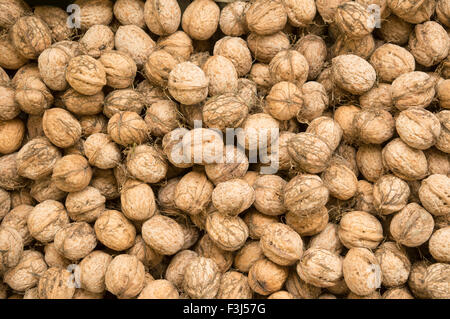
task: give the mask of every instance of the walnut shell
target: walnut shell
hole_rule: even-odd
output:
[[[376,70],[377,74],[383,81],[390,82],[394,81],[397,77],[401,75],[415,70],[415,63],[414,56],[407,50],[397,45],[388,43],[383,45],[376,49],[370,58],[370,62]]]
[[[78,92],[82,94],[91,96],[100,92],[107,83],[106,72],[102,63],[87,55],[82,55],[75,57],[70,60],[66,70],[66,79],[70,86]]]
[[[352,94],[360,95],[370,90],[374,84],[376,79],[376,73],[374,68],[366,61],[360,57],[352,54],[347,54],[336,57],[332,59],[332,76],[335,82],[339,87]]]
[[[267,259],[260,259],[253,264],[250,269],[248,275],[248,282],[252,290],[258,294],[266,296],[271,294],[277,291],[281,290],[288,276],[288,270],[286,267],[280,266],[274,263]]]
[[[431,298],[436,299],[448,299],[450,296],[450,290],[448,286],[448,283],[450,275],[450,265],[443,263],[435,263],[427,268],[426,275],[424,279],[424,284],[426,288],[427,292]]]
[[[3,33],[5,34],[0,35],[0,65],[2,68],[16,70],[20,68],[29,61],[19,53],[14,46],[12,42],[8,33]]]
[[[257,260],[264,259],[265,257],[260,245],[259,241],[250,241],[245,244],[236,254],[234,260],[234,267],[238,270],[244,273],[248,273],[248,272],[252,266]]]
[[[226,94],[217,95],[210,99],[204,104],[202,112],[204,124],[209,128],[216,128],[225,133],[227,128],[237,128],[244,122],[248,115],[249,108],[244,100],[234,93],[224,93]]]
[[[450,182],[450,178],[448,176],[440,174],[433,174],[427,178],[422,181],[419,191],[419,197],[422,204],[427,210],[429,212],[435,216],[444,216],[450,214],[450,197],[447,191],[445,191],[449,189]]]
[[[147,244],[157,252],[163,255],[173,255],[182,249],[184,242],[184,235],[183,228],[174,220],[168,217],[160,215],[156,215],[146,221],[142,227],[142,237]]]
[[[104,101],[103,106],[103,112],[106,116],[110,118],[116,114],[122,112],[134,112],[140,114],[145,105],[145,100],[143,95],[139,92],[132,89],[122,89],[113,91],[107,95]]]
[[[249,229],[249,234],[250,238],[255,239],[260,239],[264,231],[265,227],[270,224],[278,222],[278,218],[275,216],[264,215],[257,210],[252,207],[245,215],[243,219]]]
[[[443,110],[436,115],[441,123],[441,133],[436,143],[436,148],[443,152],[450,154],[450,127],[449,123],[450,115],[450,111],[448,110]]]
[[[250,50],[255,58],[260,62],[265,63],[269,63],[276,54],[281,51],[289,49],[290,45],[290,41],[288,36],[284,32],[280,31],[274,34],[266,35],[260,35],[256,33],[251,32],[247,38],[247,43]]]
[[[305,215],[300,215],[292,212],[288,212],[285,217],[286,219],[286,224],[289,226],[302,236],[312,236],[317,234],[323,231],[326,227],[329,221],[329,216],[327,207],[322,207],[310,213]]]
[[[282,120],[289,120],[295,117],[299,113],[302,108],[303,104],[302,93],[300,89],[292,82],[283,81],[275,84],[272,88],[269,93],[266,97],[266,104],[267,110],[275,119]]]
[[[205,171],[209,179],[216,185],[219,183],[227,181],[231,179],[239,178],[243,178],[247,172],[249,165],[249,161],[245,153],[238,148],[231,145],[226,145],[224,149],[223,159],[215,163],[205,165]]]
[[[139,261],[137,257],[125,254],[114,257],[108,266],[105,275],[105,284],[107,290],[118,297],[123,299],[136,297],[141,292],[144,287],[145,268],[143,264]]]
[[[215,212],[207,216],[206,223],[206,230],[208,234],[213,241],[217,245],[222,249],[229,251],[235,251],[241,248],[245,243],[248,237],[248,228],[244,221],[240,217],[230,216],[224,215],[218,212]]]
[[[329,191],[323,183],[322,179],[315,175],[304,174],[302,175],[298,175],[289,181],[284,188],[284,206],[291,212],[298,215],[307,215],[321,208],[327,203],[329,196]]]
[[[59,189],[65,192],[74,192],[83,190],[87,186],[89,185],[92,175],[92,170],[87,161],[83,156],[77,155],[67,155],[57,160],[57,161],[53,168],[52,180]]]
[[[307,123],[321,116],[325,109],[328,107],[329,101],[327,93],[323,85],[317,82],[313,81],[309,81],[304,84],[301,89],[302,91],[303,105],[298,112],[296,116],[298,122],[303,123]]]
[[[245,17],[248,29],[252,32],[254,32],[260,35],[270,35],[279,31],[283,30],[287,22],[287,13],[284,7],[284,3],[281,1],[275,1],[260,0],[252,2],[246,11]]]
[[[449,226],[436,230],[430,238],[429,243],[429,249],[432,256],[439,262],[449,262],[450,258],[450,245],[449,247],[450,226]]]
[[[208,94],[208,89],[209,81],[202,69],[190,62],[183,62],[175,66],[169,74],[168,83],[168,88],[171,95],[179,102],[183,104],[190,105],[196,104],[205,100]]]
[[[34,181],[30,189],[30,194],[36,201],[41,202],[50,199],[60,201],[66,196],[66,192],[60,190],[52,180],[51,176],[50,176]]]
[[[383,215],[387,215],[399,211],[404,208],[408,201],[410,193],[410,189],[407,183],[401,179],[393,175],[384,175],[377,180],[374,185],[373,192],[373,202],[375,209]]]
[[[21,236],[23,240],[24,245],[29,245],[33,240],[33,239],[29,232],[27,224],[27,220],[30,213],[34,206],[24,204],[13,208],[5,215],[2,221],[1,226],[6,227],[10,227],[16,229]]]
[[[11,42],[20,54],[27,59],[36,59],[46,48],[50,47],[52,41],[51,32],[48,26],[43,20],[36,16],[23,16],[17,20],[15,24],[12,27],[10,31]]]
[[[401,111],[406,109],[415,107],[426,108],[431,102],[435,94],[435,82],[428,74],[418,71],[406,73],[396,78],[392,83],[391,91],[392,97],[395,107]]]
[[[185,10],[182,17],[182,28],[193,40],[207,40],[214,34],[218,27],[220,15],[220,9],[218,5],[211,0],[196,0],[191,3],[188,6]]]
[[[0,120],[4,121],[7,120],[11,120],[15,118],[20,112],[20,107],[15,98],[15,90],[11,88],[4,86],[0,86]]]
[[[27,224],[30,234],[37,240],[43,243],[48,243],[53,241],[56,233],[63,227],[69,223],[69,218],[63,205],[59,202],[52,200],[47,200],[35,206],[28,216]]]
[[[424,281],[429,263],[426,261],[418,261],[413,263],[411,269],[408,281],[408,285],[415,297],[423,299],[429,297]]]
[[[67,224],[58,230],[55,235],[54,242],[55,248],[65,257],[70,260],[76,261],[85,257],[97,246],[97,242],[94,230],[90,225],[85,222],[77,222],[75,223]]]
[[[144,120],[135,112],[126,111],[124,112],[119,112],[113,115],[109,120],[107,129],[108,133],[114,142],[123,146],[127,146],[134,143],[139,144],[145,142],[148,138],[148,129],[146,124]]]
[[[14,24],[20,17],[31,13],[31,9],[25,1],[21,0],[2,0],[0,3],[1,9],[2,7],[2,12],[0,16],[0,27],[4,28],[8,28],[14,25]]]
[[[396,128],[400,137],[405,143],[414,148],[422,150],[428,149],[435,144],[440,134],[441,128],[438,118],[432,113],[426,110],[419,108],[410,108],[401,112],[396,119]]]
[[[216,263],[212,259],[201,257],[195,257],[187,266],[185,270],[185,276],[183,286],[185,292],[193,299],[211,299],[215,298],[219,289],[222,274],[220,273]]]
[[[245,14],[249,6],[249,3],[242,1],[234,1],[226,4],[222,9],[220,14],[219,23],[220,28],[223,33],[228,36],[238,37],[247,33],[248,29],[245,17]]]
[[[393,14],[390,15],[390,16],[383,20],[383,23],[381,23],[381,28],[377,30],[381,38],[386,42],[398,45],[405,45],[408,41],[410,33],[413,29],[413,25]]]
[[[108,25],[111,23],[113,16],[113,3],[109,0],[76,0],[75,4],[79,6],[81,10],[80,23],[81,21],[81,29],[86,30],[95,25]]]
[[[121,25],[135,25],[141,28],[145,28],[144,9],[145,2],[141,0],[119,0],[114,3],[113,11],[115,18],[119,21]]]
[[[154,280],[145,285],[137,299],[179,299],[179,294],[176,288],[170,281],[162,279],[157,279],[159,280]]]
[[[388,5],[392,12],[399,17],[407,22],[416,24],[424,22],[430,19],[435,10],[436,2],[427,0],[423,1],[416,2],[412,2],[400,0],[388,0]]]
[[[339,238],[338,233],[338,225],[332,223],[328,223],[324,229],[319,233],[312,237],[308,244],[308,248],[324,249],[329,251],[335,254],[340,254],[343,246]]]
[[[195,251],[198,255],[198,256],[212,259],[217,265],[221,274],[229,270],[233,262],[233,252],[224,250],[217,245],[211,238],[208,234],[205,234],[198,242],[195,247]],[[206,222],[206,216],[205,218],[205,224]]]
[[[414,31],[410,34],[409,43],[409,47],[412,54],[418,63],[427,67],[437,64],[446,58],[449,52],[450,42],[449,36],[443,27],[438,23],[434,21],[428,21],[424,23],[416,25]]]
[[[374,292],[380,287],[382,279],[382,275],[378,261],[374,254],[369,250],[365,248],[351,248],[347,253],[343,261],[343,273],[345,281],[351,291],[357,295],[362,296],[366,296]]]
[[[236,216],[238,215],[247,209],[253,204],[255,197],[254,189],[246,182],[241,179],[233,179],[222,183],[220,183],[216,186],[212,193],[212,202],[216,209],[221,213],[226,214],[232,216]]]
[[[80,115],[94,115],[100,113],[103,109],[103,104],[105,97],[102,91],[94,95],[90,96],[79,93],[72,88],[70,88],[60,97],[63,103],[69,111],[75,114]]]
[[[107,119],[104,115],[100,114],[95,114],[97,115],[87,115],[80,117],[80,124],[82,128],[82,136],[88,137],[96,133],[106,133],[107,131]]]
[[[352,38],[361,38],[370,34],[374,30],[375,24],[375,19],[365,5],[360,3],[351,1],[348,1],[341,4],[337,7],[336,14],[334,20],[339,30],[348,36]]]
[[[97,250],[92,252],[83,259],[79,264],[79,275],[81,287],[86,290],[92,293],[102,293],[106,290],[105,279],[105,274],[108,267],[112,260],[112,256],[102,251]]]
[[[137,67],[135,62],[130,55],[124,52],[112,50],[102,53],[99,59],[105,69],[107,85],[113,88],[120,89],[128,88],[133,84],[137,71]]]
[[[416,203],[410,203],[394,216],[390,224],[390,232],[395,240],[402,245],[409,247],[417,247],[428,241],[428,240],[432,234],[434,227],[434,221],[432,215]]]
[[[98,240],[107,247],[117,251],[122,251],[131,247],[134,243],[136,235],[136,230],[134,226],[121,212],[113,210],[105,210],[97,219],[94,226],[94,229]]]
[[[0,123],[0,154],[9,154],[14,152],[19,149],[22,144],[22,141],[25,134],[25,124],[19,119],[17,118],[12,120],[2,121]]]
[[[265,226],[260,242],[261,248],[265,256],[270,260],[281,266],[287,266],[292,265],[301,258],[303,251],[303,242],[300,236],[287,225],[280,223],[272,223]]]
[[[15,98],[21,109],[23,112],[33,115],[42,115],[46,109],[48,109],[52,104],[54,100],[52,95],[40,77],[33,76],[25,77],[16,83],[16,91]]]
[[[75,291],[75,288],[72,282],[72,277],[71,272],[67,270],[62,268],[55,267],[51,267],[43,273],[39,280],[38,289],[39,299],[71,299]]]
[[[8,190],[12,190],[24,187],[26,184],[26,180],[18,174],[17,167],[17,157],[18,153],[13,153],[0,157],[0,187]]]
[[[361,38],[352,38],[344,34],[342,34],[337,37],[336,41],[331,48],[331,53],[332,57],[347,54],[353,54],[358,56],[364,59],[368,59],[374,51],[376,47],[375,41],[373,35],[369,34]]]
[[[317,299],[321,293],[322,289],[307,283],[300,278],[295,270],[291,270],[288,277],[286,281],[286,290],[292,295],[296,298],[301,299]]]
[[[289,24],[295,27],[305,27],[313,23],[314,18],[316,14],[317,9],[314,1],[310,0],[283,0],[283,4],[285,8],[288,18]]]
[[[424,153],[420,150],[414,149],[409,146],[400,139],[396,138],[390,142],[383,148],[382,155],[384,165],[388,168],[397,176],[406,180],[418,180],[422,179],[427,175],[428,169],[428,164]]]
[[[248,72],[249,74],[252,64],[252,59],[251,54],[246,42],[242,39],[238,37],[234,37],[226,36],[216,42],[214,46],[214,55],[222,56],[230,60],[233,64],[239,77],[245,76]]]
[[[94,166],[98,167],[102,169],[114,168],[120,162],[121,158],[121,154],[118,146],[111,139],[108,134],[100,133],[95,133],[87,138],[84,144],[84,148],[85,154],[88,159],[90,164]]]
[[[148,57],[154,49],[155,43],[152,39],[144,30],[139,27],[135,25],[127,25],[123,26],[120,26],[116,32],[115,37],[115,46],[116,50],[126,53],[134,60],[138,68],[142,68],[147,61]]]
[[[61,156],[60,151],[54,146],[50,142],[46,137],[36,137],[24,145],[18,153],[17,158],[17,170],[20,175],[33,180],[37,180],[45,177],[51,174],[54,167],[57,161]]]
[[[363,143],[370,144],[381,144],[390,139],[391,139],[394,134],[395,123],[393,118],[391,114],[387,111],[379,109],[371,110],[373,109],[364,109],[355,115],[353,122],[358,139]]]
[[[38,64],[41,78],[46,85],[52,90],[61,91],[65,90],[68,86],[65,75],[66,69],[70,59],[77,55],[79,45],[77,42],[67,41],[63,41],[57,43],[43,51],[38,58]]]
[[[369,145],[361,145],[358,149],[356,156],[357,165],[359,170],[366,180],[371,182],[375,182],[381,178],[386,172],[385,168],[382,161],[382,149],[380,145],[367,144]]]
[[[309,133],[298,133],[295,137],[291,138],[288,145],[288,151],[293,162],[301,169],[308,173],[315,174],[324,171],[327,166],[332,154],[332,151],[326,141],[322,137]]]
[[[255,200],[254,205],[257,210],[264,214],[272,216],[282,215],[286,212],[286,208],[283,202],[283,190],[286,184],[286,181],[280,177],[275,175],[262,175],[257,178],[253,187],[255,191]]]
[[[305,251],[300,261],[296,267],[297,272],[304,281],[317,287],[328,287],[336,285],[341,280],[343,275],[342,270],[342,258],[328,250],[319,248],[311,248]]]
[[[217,299],[252,299],[253,293],[249,285],[247,276],[236,271],[229,271],[222,275],[220,284],[218,292],[216,296]]]
[[[114,47],[114,34],[110,27],[104,25],[98,24],[100,25],[94,25],[87,30],[83,36],[79,41],[81,51],[85,54],[97,59],[106,51],[112,50]]]
[[[180,289],[183,287],[184,277],[185,271],[190,262],[194,260],[198,255],[197,253],[191,250],[182,250],[175,255],[171,260],[166,270],[165,277],[171,283],[176,287]]]
[[[3,270],[17,266],[22,258],[24,245],[22,237],[20,233],[14,228],[2,224],[0,227],[0,262],[0,269],[3,274]]]
[[[372,215],[363,211],[354,211],[345,214],[340,221],[338,233],[340,239],[344,246],[348,248],[360,247],[364,248],[373,249],[379,245],[383,238],[383,229],[381,223]]]
[[[193,45],[193,41],[185,32],[181,31],[177,31],[165,37],[160,37],[157,42],[157,46],[171,54],[172,56],[177,57],[183,60],[189,60],[194,50]]]
[[[383,276],[382,280],[382,284],[386,287],[397,287],[402,285],[406,283],[408,279],[410,273],[411,267],[411,263],[406,253],[403,249],[398,247],[396,243],[392,242],[385,242],[381,244],[375,252],[375,255],[378,259]]]
[[[134,180],[129,179],[122,187],[121,194],[121,207],[123,212],[125,216],[131,220],[140,221],[144,221],[148,219],[154,215],[156,211],[156,204],[154,195],[153,191],[150,186],[144,183]]]
[[[144,12],[144,18],[147,26],[151,32],[160,36],[173,34],[178,28],[180,23],[181,17],[181,11],[178,2],[174,0],[152,0],[145,3]]]
[[[19,262],[15,267],[8,270],[4,275],[4,282],[8,284],[10,287],[16,291],[25,291],[36,286],[39,281],[39,277],[43,275],[47,269],[47,266],[44,260],[43,256],[40,252],[32,250],[25,250]]]
[[[294,48],[304,56],[307,61],[309,67],[308,78],[310,80],[316,79],[322,69],[326,59],[327,55],[327,49],[326,45],[324,41],[321,37],[311,34],[309,34],[299,39],[295,44]],[[285,2],[288,0],[284,0]],[[293,1],[289,0],[287,1]]]

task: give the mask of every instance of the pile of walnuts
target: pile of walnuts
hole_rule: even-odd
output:
[[[450,0],[253,0],[249,1],[103,0],[75,0],[81,16],[71,18],[64,8],[49,6],[30,7],[24,0],[0,0],[0,298],[115,298],[231,298],[235,299],[344,298],[450,298]],[[225,141],[224,134],[229,129],[239,129],[238,146]],[[264,151],[266,156],[253,163],[250,153]],[[276,162],[278,170],[271,174],[261,173]]]

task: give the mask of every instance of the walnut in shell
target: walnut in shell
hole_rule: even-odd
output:
[[[127,146],[135,143],[140,144],[144,142],[148,139],[148,129],[146,124],[144,120],[135,112],[126,111],[124,112],[119,112],[112,116],[109,121],[107,129],[108,133],[114,142],[123,146]]]
[[[325,170],[332,155],[332,151],[326,141],[322,137],[309,133],[298,133],[295,137],[291,138],[288,145],[288,151],[293,162],[301,169],[309,173],[314,174],[319,173]]]
[[[236,216],[238,215],[250,207],[253,203],[255,199],[255,193],[253,188],[246,182],[241,179],[234,179],[221,183],[217,185],[212,193],[212,202],[216,209],[221,213],[226,214],[232,216]]]
[[[142,290],[144,286],[145,269],[143,264],[139,261],[137,257],[126,254],[122,254],[113,258],[107,267],[105,275],[105,281],[106,289],[119,298],[126,299],[136,297]]]
[[[185,270],[185,276],[183,286],[185,292],[193,299],[211,299],[215,298],[219,289],[222,274],[220,273],[216,263],[212,259],[203,257],[195,257],[187,266]]]
[[[101,91],[103,87],[107,84],[106,73],[105,69],[102,63],[87,55],[82,55],[75,57],[70,60],[66,70],[66,79],[70,86],[78,92],[85,95],[94,95]]]
[[[280,290],[283,286],[288,276],[288,270],[286,267],[280,266],[274,263],[267,259],[260,259],[253,264],[250,269],[248,275],[248,282],[252,290],[258,294],[266,296]]]
[[[126,53],[134,60],[136,64],[139,69],[143,67],[152,51],[154,51],[155,43],[152,39],[144,30],[139,27],[135,25],[127,25],[123,26],[120,26],[116,32],[115,37],[115,48],[119,51]]]
[[[43,20],[36,16],[23,16],[17,20],[15,24],[12,27],[10,31],[11,42],[20,54],[27,59],[36,59],[47,48],[51,45],[52,41],[51,32],[47,25]]]
[[[299,234],[297,233],[287,225],[280,223],[273,223],[266,226],[261,237],[260,243],[262,251],[267,258],[278,265],[285,266],[293,265],[296,261],[300,260],[303,253],[303,241]]]
[[[301,279],[302,279],[307,283],[311,284],[317,287],[330,287],[335,285],[343,278],[342,267],[342,257],[328,250],[319,248],[311,248],[305,251],[300,261],[296,266],[296,270]]]
[[[208,89],[209,81],[202,69],[190,62],[183,62],[175,66],[169,74],[168,83],[168,88],[170,93],[174,98],[174,99],[183,104],[190,105],[199,103],[205,100],[208,94]]]
[[[390,225],[390,232],[397,243],[401,244],[408,247],[417,247],[428,241],[432,234],[435,224],[432,215],[423,208],[418,203],[411,203],[406,206],[392,218]]]
[[[372,215],[363,211],[353,211],[348,213],[347,213],[341,218],[338,233],[339,237],[344,246],[348,248],[361,247],[371,249],[376,248],[383,239],[383,231],[382,224]]]
[[[266,104],[267,110],[275,119],[280,120],[289,120],[295,117],[302,109],[303,103],[302,93],[298,86],[292,82],[282,81],[275,84],[271,89],[269,93],[266,97]]]
[[[123,251],[133,246],[136,235],[136,230],[134,226],[121,212],[114,210],[105,210],[97,219],[94,226],[94,229],[98,240],[107,247],[117,251]]]
[[[332,76],[337,86],[352,94],[360,95],[371,89],[375,82],[376,78],[376,71],[369,63],[360,57],[352,54],[346,54],[348,55],[343,55],[333,58],[332,63]]]
[[[25,250],[22,255],[18,264],[14,267],[9,269],[4,275],[4,282],[9,286],[16,291],[25,291],[36,286],[37,286],[40,277],[44,274],[47,269],[47,265],[42,254],[40,252],[33,250]]]
[[[412,180],[419,180],[425,177],[428,171],[428,164],[424,153],[420,150],[414,149],[409,146],[400,139],[398,138],[392,140],[383,148],[382,155],[384,165],[389,169],[397,176],[403,179],[411,181]]]
[[[379,263],[374,254],[368,248],[351,248],[347,253],[343,261],[343,275],[346,283],[351,291],[358,296],[366,296],[372,293],[381,286],[382,276]]]
[[[251,32],[247,38],[247,43],[250,50],[255,58],[260,62],[265,63],[269,63],[276,54],[281,51],[289,49],[290,45],[290,41],[288,36],[284,32],[280,31],[274,34],[266,35],[260,35],[256,33]]]
[[[87,186],[89,185],[92,175],[92,170],[87,161],[83,156],[79,155],[67,155],[57,160],[57,161],[53,168],[52,180],[59,189],[65,192],[74,192],[83,190]]]
[[[56,233],[63,227],[69,223],[69,218],[63,205],[59,202],[52,200],[47,200],[35,206],[28,216],[27,223],[28,229],[32,237],[43,243],[48,243],[53,241]]]
[[[218,27],[220,15],[220,8],[213,0],[196,0],[190,3],[183,13],[181,27],[193,40],[207,40],[214,34]]]
[[[175,220],[165,216],[160,215],[156,215],[146,221],[142,227],[142,236],[145,242],[158,253],[165,255],[173,255],[182,249],[184,242],[184,234],[183,229]]]
[[[448,176],[440,174],[431,174],[427,179],[422,180],[421,185],[419,189],[419,197],[422,204],[426,210],[435,216],[445,216],[450,214],[450,196],[448,193],[450,183],[450,179]]]
[[[75,292],[75,286],[73,283],[73,276],[70,271],[63,268],[55,267],[51,267],[44,272],[39,279],[38,287],[38,291],[39,299],[71,299]]]
[[[85,257],[96,247],[97,243],[96,236],[93,228],[87,222],[75,222],[64,226],[57,231],[55,235],[54,242],[55,248],[67,259],[75,261]]]

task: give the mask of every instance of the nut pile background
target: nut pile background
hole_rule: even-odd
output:
[[[81,10],[80,28],[68,28],[66,10],[49,6],[30,7],[23,0],[0,0],[0,298],[380,298],[450,298],[450,0],[441,0],[269,0],[215,2],[211,0],[180,1],[170,0],[76,0]],[[267,163],[249,163],[248,156],[257,141],[262,143],[273,161],[279,159],[279,172],[271,175],[259,174]],[[228,128],[242,128],[245,152],[225,143],[215,128],[223,132]],[[187,162],[177,162],[177,147],[180,143],[192,152]],[[280,129],[278,156],[266,130]],[[236,160],[232,163],[216,163],[218,149]],[[380,8],[381,25],[367,9],[375,4]],[[203,122],[203,128],[194,128],[195,120]],[[195,143],[195,136],[203,136],[203,143]]]

